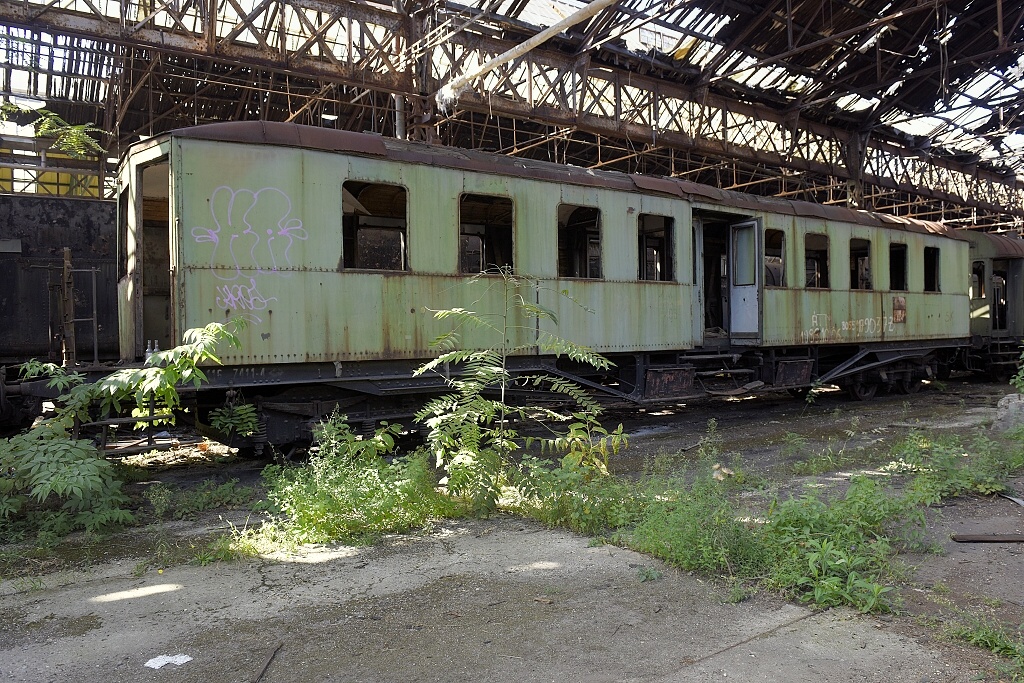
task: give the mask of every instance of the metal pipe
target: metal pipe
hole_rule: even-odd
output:
[[[461,76],[454,79],[439,89],[435,97],[438,107],[445,112],[449,111],[449,106],[457,102],[459,96],[469,88],[471,82],[505,63],[523,55],[564,30],[599,13],[620,0],[595,0],[586,6],[575,12],[526,41],[503,53]]]

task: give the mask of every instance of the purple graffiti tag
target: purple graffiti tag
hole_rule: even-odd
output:
[[[216,287],[217,294],[216,303],[219,308],[247,312],[253,312],[266,310],[269,303],[278,299],[272,296],[264,296],[259,290],[254,278],[249,278],[249,284],[227,284]],[[259,316],[252,315],[256,322],[263,322]]]
[[[190,231],[196,244],[212,244],[209,261],[210,272],[220,280],[233,281],[239,279],[245,270],[254,270],[259,274],[282,274],[281,269],[291,267],[291,249],[295,242],[308,240],[308,236],[300,219],[292,216],[292,202],[289,196],[278,188],[266,187],[255,191],[219,186],[213,192],[209,200],[211,226],[196,226]]]

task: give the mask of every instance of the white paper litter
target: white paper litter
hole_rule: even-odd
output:
[[[182,665],[192,660],[192,657],[184,654],[179,654],[175,655],[162,655],[151,659],[145,663],[145,666],[154,669],[159,669],[167,664]]]

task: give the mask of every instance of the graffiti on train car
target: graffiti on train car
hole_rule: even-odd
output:
[[[209,271],[215,278],[228,283],[216,286],[216,305],[221,308],[240,312],[256,324],[264,322],[257,312],[266,310],[269,303],[278,298],[262,292],[256,278],[260,276],[291,276],[287,269],[292,269],[291,250],[297,241],[306,241],[308,236],[301,219],[292,215],[293,205],[291,197],[279,188],[269,187],[253,190],[219,186],[209,196],[210,224],[192,227],[191,233],[196,244],[210,244]]]
[[[254,278],[249,278],[248,284],[227,284],[216,287],[217,295],[216,302],[218,307],[248,313],[265,310],[270,302],[278,300],[273,296],[264,296],[259,290]],[[256,318],[255,322],[263,322],[258,316],[249,316]]]
[[[895,321],[893,316],[879,316],[837,321],[832,320],[827,313],[814,313],[811,317],[811,328],[800,332],[802,343],[836,342],[838,341],[877,337],[882,334],[895,332]]]

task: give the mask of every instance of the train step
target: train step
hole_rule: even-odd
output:
[[[758,380],[733,389],[715,390],[710,389],[706,390],[706,394],[713,396],[739,396],[750,392],[765,386],[764,382]]]

